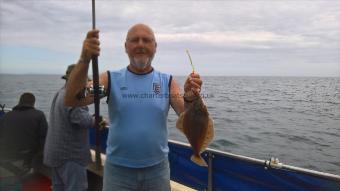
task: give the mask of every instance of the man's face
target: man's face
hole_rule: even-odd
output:
[[[151,65],[151,62],[153,58],[156,51],[157,44],[156,44],[153,32],[147,27],[143,25],[137,25],[130,29],[128,33],[125,45],[126,53],[128,54],[130,61],[130,63],[139,69],[145,69],[146,67]]]

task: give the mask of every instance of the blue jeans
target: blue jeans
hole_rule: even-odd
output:
[[[118,191],[116,190],[123,191],[170,191],[170,172],[169,163],[167,159],[166,159],[160,163],[150,167],[140,168],[132,168],[114,165],[106,161],[105,165],[104,170],[103,191]]]
[[[53,191],[86,191],[88,187],[87,178],[87,172],[86,167],[79,164],[75,162],[69,161],[71,162],[67,162],[60,166],[51,168],[52,177],[52,181]]]

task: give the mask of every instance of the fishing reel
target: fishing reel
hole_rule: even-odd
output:
[[[104,87],[104,85],[99,85],[98,91],[99,97],[104,97],[106,95],[106,91]],[[91,86],[86,88],[85,95],[85,96],[89,94],[90,95],[94,95],[94,88],[92,84]]]

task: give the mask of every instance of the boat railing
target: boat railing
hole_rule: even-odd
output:
[[[171,179],[192,188],[199,190],[205,190],[209,191],[216,190],[262,190],[266,191],[273,190],[319,190],[336,191],[340,186],[340,176],[338,175],[287,165],[282,163],[276,158],[272,158],[268,160],[263,160],[222,151],[209,148],[202,153],[203,158],[208,162],[208,168],[200,167],[189,160],[192,153],[190,145],[179,141],[169,140],[169,158],[171,170]]]
[[[210,177],[209,175],[213,174],[212,169],[210,164],[212,163],[216,155],[232,158],[233,158],[245,161],[256,164],[262,165],[266,169],[271,168],[280,169],[284,169],[299,172],[306,174],[327,178],[334,179],[340,181],[340,176],[334,174],[322,172],[314,170],[307,169],[284,164],[280,162],[279,162],[277,158],[272,158],[268,160],[263,160],[245,156],[241,155],[239,155],[228,152],[218,150],[209,148],[208,147],[204,153],[204,154],[208,159],[208,177]],[[179,145],[185,147],[190,147],[190,145],[186,143],[173,140],[169,140],[169,143]]]
[[[0,111],[5,112],[5,113],[11,111],[12,111],[12,109],[7,107],[4,106],[6,105],[1,105],[0,103]]]

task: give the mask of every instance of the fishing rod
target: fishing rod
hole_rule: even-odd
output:
[[[101,167],[100,146],[100,125],[99,127],[100,119],[100,110],[99,85],[99,81],[98,62],[98,56],[93,56],[92,59],[93,82],[94,94],[95,117],[95,160],[96,168],[98,171]],[[95,0],[92,0],[92,29],[96,29],[95,16]]]

